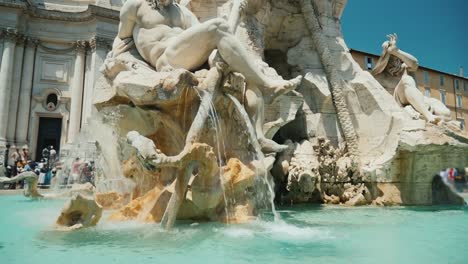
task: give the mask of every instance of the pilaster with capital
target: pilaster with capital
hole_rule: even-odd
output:
[[[31,99],[32,87],[36,49],[39,42],[38,40],[30,37],[25,39],[25,45],[24,60],[23,67],[21,75],[21,80],[18,111],[16,133],[16,140],[18,144],[27,144],[27,139],[29,127],[30,113]]]
[[[70,116],[68,130],[68,135],[67,139],[68,143],[74,142],[80,130],[81,124],[82,101],[83,89],[83,81],[85,69],[84,70],[85,57],[85,53],[87,45],[87,41],[80,40],[75,43],[76,51],[76,55],[72,83],[71,91],[71,95]]]
[[[89,48],[86,53],[86,61],[85,82],[84,84],[83,105],[81,122],[81,126],[83,126],[87,123],[88,119],[91,115],[92,105],[92,100],[94,91],[95,73],[94,75],[96,56],[96,42],[95,37],[88,42]]]
[[[95,44],[96,54],[96,59],[95,66],[96,64],[95,71],[95,80],[98,80],[97,79],[100,75],[99,69],[104,62],[109,51],[113,50],[112,49],[113,40],[97,36],[96,36],[94,40]]]
[[[85,89],[83,107],[83,112],[82,125],[87,122],[87,119],[91,116],[92,110],[92,102],[94,91],[94,87],[96,82],[101,74],[99,71],[105,60],[108,52],[112,49],[113,39],[97,36],[89,41],[90,53],[87,54],[86,62],[87,66],[87,70],[85,80]]]
[[[17,30],[8,28],[8,29],[3,30],[1,36],[4,40],[3,58],[0,67],[0,147],[6,145],[6,139],[8,116],[10,102],[9,98],[11,89],[11,77],[13,73],[14,61],[14,57],[16,42],[18,35]]]
[[[9,111],[7,132],[6,137],[7,141],[11,142],[15,142],[15,131],[16,131],[18,108],[19,102],[20,86],[22,78],[21,77],[22,69],[23,65],[24,49],[26,38],[24,35],[19,34],[16,40],[16,45],[14,59],[14,70],[12,78],[11,88],[10,103]]]

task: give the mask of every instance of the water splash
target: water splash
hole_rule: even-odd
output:
[[[75,141],[63,148],[60,159],[62,169],[57,172],[56,180],[52,188],[54,192],[58,194],[69,188],[72,182],[71,178],[73,173],[73,164],[78,157],[82,162],[89,164],[94,163],[93,168],[93,177],[92,182],[96,188],[96,192],[109,192],[113,191],[121,193],[130,193],[135,184],[130,180],[124,177],[119,159],[118,138],[116,131],[109,125],[105,125],[102,114],[97,114],[88,120],[88,123],[82,130]],[[83,177],[84,164],[79,169],[80,179]],[[84,182],[80,180],[79,183]]]

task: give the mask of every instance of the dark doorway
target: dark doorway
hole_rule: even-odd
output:
[[[42,157],[42,150],[46,147],[53,146],[56,151],[58,156],[60,148],[61,133],[62,125],[62,118],[51,118],[41,117],[39,121],[39,127],[36,152],[36,157],[35,155],[36,160],[40,160]]]

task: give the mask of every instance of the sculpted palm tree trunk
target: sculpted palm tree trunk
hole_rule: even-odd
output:
[[[312,41],[317,50],[331,89],[331,92],[335,107],[337,112],[339,123],[343,132],[347,145],[348,151],[352,157],[357,158],[359,154],[358,151],[358,146],[357,135],[354,128],[343,92],[343,87],[346,85],[343,79],[341,79],[337,70],[337,67],[334,62],[322,31],[322,28],[316,15],[316,11],[312,3],[312,0],[301,0],[300,3],[302,11],[307,27],[310,32]]]

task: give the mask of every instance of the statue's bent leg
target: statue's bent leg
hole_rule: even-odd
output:
[[[243,74],[249,82],[253,83],[259,86],[272,89],[273,97],[286,93],[296,88],[302,79],[301,75],[291,81],[279,80],[273,80],[267,77],[259,68],[243,46],[232,34],[228,32],[228,26],[225,20],[217,18],[192,27],[186,30],[179,35],[175,37],[168,43],[168,47],[156,63],[158,69],[167,67],[182,68],[189,70],[194,70],[206,62],[211,52],[217,47],[221,56],[232,69]]]
[[[218,28],[220,28],[222,24],[223,19],[214,19],[192,27],[184,31],[171,39],[165,51],[156,63],[158,69],[167,66],[175,68],[182,68],[188,70],[193,70],[204,64],[213,50],[216,49],[217,45]]]
[[[248,114],[255,129],[256,135],[262,150],[264,153],[281,152],[287,149],[287,145],[281,145],[265,137],[263,129],[264,117],[265,106],[264,101],[262,94],[258,88],[252,85],[248,85],[248,88],[246,92],[246,110]]]

